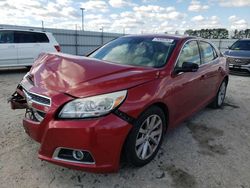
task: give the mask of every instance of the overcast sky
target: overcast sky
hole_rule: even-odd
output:
[[[178,31],[181,33],[187,29],[216,28],[226,28],[230,30],[250,28],[250,0],[210,0],[206,1],[188,0],[178,0],[176,1],[168,0],[92,0],[87,1],[59,0],[0,0],[0,24],[7,24],[31,26],[40,26],[43,19],[45,27],[49,27],[71,29],[75,29],[76,23],[81,30],[81,12],[80,7],[85,8],[85,30],[90,30],[99,31],[102,26],[104,31],[121,33],[125,30],[126,33],[162,33],[167,32],[171,33]]]

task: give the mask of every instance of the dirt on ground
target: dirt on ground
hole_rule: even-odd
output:
[[[100,187],[115,188],[123,187],[125,188],[134,187],[195,188],[250,188],[250,77],[234,76],[231,75],[228,87],[227,96],[223,108],[214,110],[207,107],[172,131],[167,134],[156,158],[149,164],[140,168],[135,168],[122,163],[119,173],[105,174],[96,174],[73,170],[54,165],[37,159],[39,144],[34,141],[26,135],[22,126],[22,118],[24,115],[24,110],[11,110],[7,103],[7,99],[15,89],[16,86],[27,71],[26,69],[18,69],[14,70],[0,70],[0,182],[0,188],[45,188],[49,187],[70,188]]]

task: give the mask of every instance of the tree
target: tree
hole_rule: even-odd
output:
[[[245,38],[250,38],[250,29],[246,29],[245,32]]]
[[[204,38],[209,39],[225,39],[229,37],[229,31],[224,28],[221,28],[217,29],[208,29],[194,30],[190,30],[190,29],[185,31],[184,34],[186,34],[190,36],[195,36]]]

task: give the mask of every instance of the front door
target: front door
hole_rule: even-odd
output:
[[[172,114],[174,118],[173,124],[177,124],[194,112],[199,109],[201,103],[203,99],[202,95],[204,88],[201,83],[202,76],[203,72],[198,69],[196,72],[182,72],[176,75],[172,75],[172,86],[171,93],[170,98],[171,96]],[[194,63],[200,66],[201,64],[201,59],[197,40],[192,40],[185,43],[181,51],[175,66],[175,68],[180,68],[184,62]]]

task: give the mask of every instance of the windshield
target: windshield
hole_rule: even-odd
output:
[[[250,51],[250,40],[241,40],[237,41],[232,45],[230,49],[233,50],[246,50]]]
[[[88,56],[90,57],[108,61],[119,64],[132,65],[137,66],[160,67],[164,65],[171,54],[176,42],[172,39],[164,38],[159,38],[161,37],[156,38],[150,37],[151,38],[141,37],[122,37],[110,42]]]

